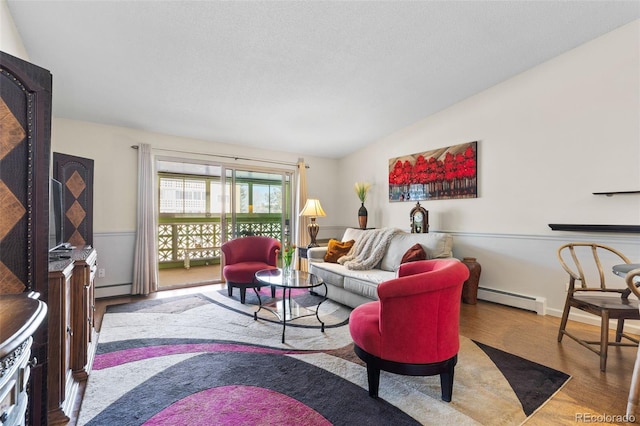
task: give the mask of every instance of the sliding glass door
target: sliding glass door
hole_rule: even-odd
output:
[[[286,237],[287,229],[291,216],[291,173],[264,172],[236,169],[226,169],[226,179],[231,197],[231,206],[225,218],[227,225],[226,240],[251,235],[258,235],[269,236],[281,240]]]
[[[282,241],[289,238],[289,226],[293,204],[292,193],[293,171],[242,168],[168,160],[158,160],[159,213],[158,246],[161,289],[218,282],[222,282],[220,246],[227,240],[252,235],[270,236]]]

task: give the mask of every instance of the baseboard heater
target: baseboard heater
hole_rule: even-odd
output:
[[[96,299],[112,297],[121,296],[131,295],[132,291],[132,283],[126,284],[118,284],[95,287],[95,297]]]
[[[478,287],[478,298],[482,300],[519,308],[535,312],[539,315],[546,315],[546,298],[540,297],[528,296],[496,289],[482,287]]]

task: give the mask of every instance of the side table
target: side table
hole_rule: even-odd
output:
[[[463,285],[462,296],[462,301],[467,304],[477,304],[477,297],[479,282],[481,271],[481,266],[474,257],[464,257],[462,261],[467,267],[470,273],[469,278],[465,281]]]
[[[308,248],[306,247],[298,247],[298,270],[302,270],[301,266],[302,264],[302,259],[308,260],[307,254]]]
[[[308,273],[308,253],[309,247],[302,247],[298,246],[298,270],[302,270]],[[316,241],[319,244],[318,247],[327,247],[330,239],[320,239]],[[305,259],[307,262],[304,269],[302,267],[302,259]]]

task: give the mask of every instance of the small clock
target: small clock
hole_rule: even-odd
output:
[[[410,215],[411,233],[428,233],[429,222],[428,219],[428,211],[422,207],[421,207],[419,201],[415,207],[411,210]]]

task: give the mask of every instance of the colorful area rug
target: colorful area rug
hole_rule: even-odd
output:
[[[463,337],[454,379],[453,402],[441,402],[439,377],[411,377],[382,373],[378,400],[368,397],[366,368],[354,354],[348,327],[349,309],[328,300],[320,306],[320,317],[325,323],[324,334],[315,316],[299,319],[287,325],[285,344],[281,343],[282,326],[270,312],[261,310],[258,320],[254,320],[255,300],[247,295],[247,305],[240,304],[236,296],[230,299],[225,290],[166,299],[158,299],[109,307],[103,320],[97,352],[79,415],[78,425],[345,425],[362,424],[375,425],[460,424],[515,425],[523,423],[568,381],[568,375]],[[318,297],[301,292],[293,296],[303,305],[315,306]],[[277,309],[278,297],[271,299],[268,289],[262,289],[263,301]]]

